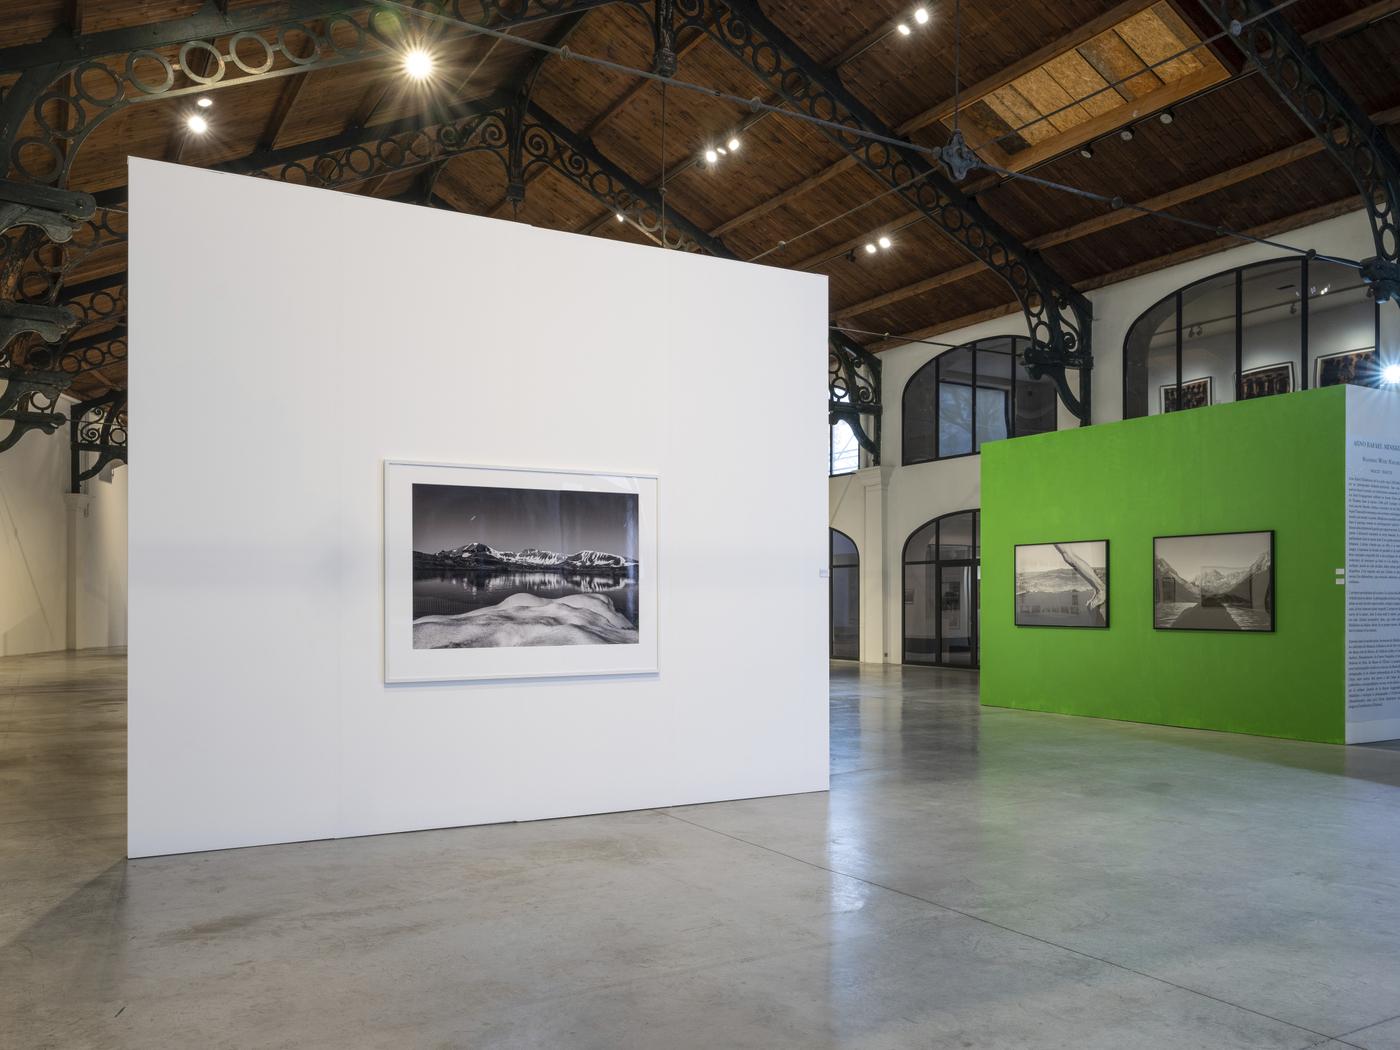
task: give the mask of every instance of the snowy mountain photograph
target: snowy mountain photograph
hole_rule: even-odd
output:
[[[413,649],[637,644],[639,633],[638,496],[631,493],[418,484],[412,486]]]
[[[1102,628],[1108,627],[1108,542],[1102,540],[1019,545],[1015,549],[1015,625],[1020,626],[1040,626]]]
[[[1234,631],[1273,631],[1274,623],[1273,531],[1160,537],[1154,538],[1154,627],[1161,629]]]

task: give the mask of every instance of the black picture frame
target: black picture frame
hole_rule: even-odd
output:
[[[1110,540],[1106,539],[1063,540],[1016,544],[1013,549],[1013,626],[1034,628],[1105,630],[1111,626],[1112,599],[1111,586],[1112,582]],[[1036,623],[1022,622],[1016,582],[1018,575],[1017,566],[1020,550],[1036,547],[1054,547],[1061,544],[1102,544],[1105,576],[1104,587],[1106,597],[1103,609],[1103,624],[1088,623]]]
[[[1213,392],[1213,376],[1203,376],[1177,384],[1165,384],[1160,387],[1161,414],[1201,407],[1208,407],[1214,403]],[[1196,395],[1204,391],[1204,400],[1196,401]]]
[[[1318,356],[1313,359],[1313,387],[1349,384],[1369,386],[1375,386],[1381,370],[1377,346],[1369,346]]]
[[[1245,370],[1240,373],[1238,385],[1238,400],[1247,400],[1293,392],[1296,388],[1296,381],[1294,365],[1290,360]],[[1269,389],[1280,386],[1284,389]]]
[[[1247,529],[1202,533],[1189,533],[1154,536],[1153,541],[1151,569],[1152,575],[1152,626],[1155,631],[1201,631],[1214,633],[1273,634],[1277,628],[1276,541],[1276,532],[1271,529]],[[1268,627],[1256,627],[1236,626],[1185,625],[1179,627],[1174,620],[1171,624],[1162,625],[1158,622],[1159,588],[1158,559],[1159,543],[1169,540],[1208,539],[1215,537],[1253,535],[1268,536],[1268,582],[1267,589]],[[1198,608],[1229,608],[1224,605],[1210,606],[1201,603]]]

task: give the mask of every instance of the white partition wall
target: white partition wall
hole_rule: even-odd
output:
[[[826,437],[825,278],[134,159],[131,172],[131,339],[129,852],[132,856],[640,808],[827,788],[826,481],[819,464]],[[382,480],[384,459],[656,474],[659,480],[659,667],[657,676],[385,686],[382,661]]]

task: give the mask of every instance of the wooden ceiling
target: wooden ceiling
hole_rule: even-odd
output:
[[[981,0],[963,5],[962,47],[953,49],[953,0],[927,0],[928,24],[911,21],[915,1],[763,0],[767,15],[880,118],[921,146],[942,146],[953,128],[954,63],[960,67],[957,123],[987,159],[1002,167],[1230,227],[1276,233],[1360,206],[1352,180],[1225,40],[1148,69],[1212,33],[1198,0]],[[807,122],[680,90],[668,92],[663,158],[660,91],[656,84],[584,63],[550,58],[541,67],[531,99],[643,185],[654,186],[667,169],[667,206],[722,241],[737,257],[828,274],[832,316],[879,350],[899,343],[883,335],[929,337],[1011,309],[1009,288]],[[428,89],[406,82],[394,54],[213,92],[207,136],[192,136],[184,126],[188,98],[127,107],[98,128],[75,159],[69,187],[121,199],[128,155],[205,166],[426,112],[443,102],[475,99],[515,82],[536,56],[518,45],[451,29],[432,42],[438,65]],[[1072,283],[1088,289],[1228,246],[1214,235],[1021,181],[982,172],[966,182],[988,213]],[[1284,16],[1309,39],[1361,106],[1386,125],[1400,122],[1400,0],[1294,0]],[[471,153],[444,164],[434,185],[440,206],[644,244],[646,237],[558,172],[536,167],[518,211],[508,202],[503,168],[493,157]],[[191,16],[207,6],[199,0],[0,0],[0,49],[72,32],[85,34]],[[652,65],[652,29],[641,10],[619,3],[588,11],[566,38],[569,50],[641,69]],[[764,96],[768,88],[712,40],[681,35],[679,77],[742,97]],[[122,282],[126,259],[120,246],[89,256],[68,281],[94,296]],[[350,191],[393,198],[413,185],[417,170],[357,182]],[[82,396],[125,384],[121,365],[84,377]],[[740,127],[741,148],[713,165],[698,159]],[[518,32],[537,41],[558,30],[557,19]],[[859,248],[883,233],[893,246],[870,256]],[[258,6],[260,0],[228,0],[230,11]],[[13,82],[19,70],[0,68],[0,88]],[[1169,105],[1171,124],[1156,118]]]

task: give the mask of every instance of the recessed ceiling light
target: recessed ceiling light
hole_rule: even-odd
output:
[[[209,97],[204,96],[196,99],[196,105],[201,108],[208,108],[212,106],[213,102]]]
[[[617,212],[615,216],[617,222],[621,223],[625,221],[625,217],[623,213]]]
[[[1131,127],[1125,127],[1120,133],[1120,139],[1125,142],[1129,142],[1133,141],[1135,134]]]
[[[1086,159],[1092,159],[1094,155],[1094,150],[1092,144],[1087,144],[1080,147],[1079,152],[1082,157]]]
[[[901,22],[896,27],[896,28],[900,35],[907,36],[911,35],[911,30],[907,24]]]
[[[415,80],[424,80],[432,74],[434,62],[431,55],[423,49],[416,48],[404,54],[403,66],[406,73]]]
[[[1173,123],[1175,119],[1175,115],[1173,109],[1167,108],[1160,112],[1158,116],[1159,122],[1165,125],[1169,125]]]
[[[716,151],[720,156],[727,155],[726,148],[722,147],[716,147]]]
[[[930,17],[928,12],[924,7],[919,7],[914,12],[914,18],[917,23],[922,25],[928,23]]]
[[[196,134],[203,134],[208,131],[209,127],[208,121],[202,116],[198,114],[191,114],[187,119],[186,123],[189,130]]]
[[[707,162],[714,164],[718,159],[718,154],[715,149],[707,149],[704,155]]]
[[[737,152],[740,147],[740,140],[736,137],[731,137],[727,143],[728,148],[730,152]]]
[[[864,246],[864,250],[869,254],[873,254],[877,251],[876,244],[867,242]]]
[[[889,249],[892,244],[891,239],[887,236],[881,236],[878,240],[879,247],[883,249]]]

